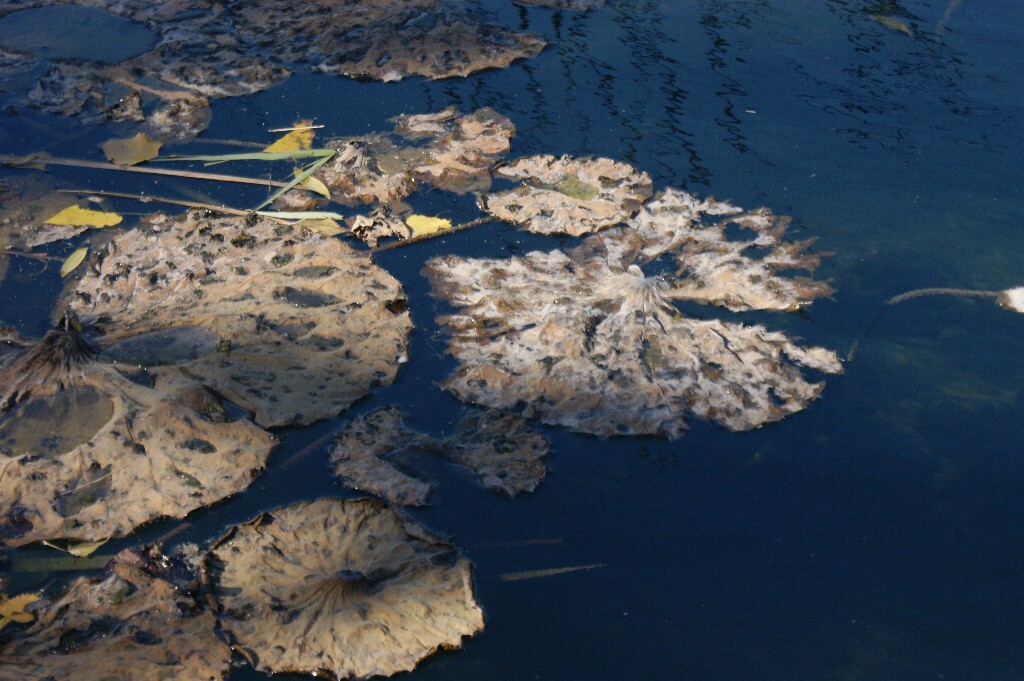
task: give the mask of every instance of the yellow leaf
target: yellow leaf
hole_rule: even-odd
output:
[[[48,224],[74,226],[86,226],[100,228],[119,224],[123,218],[116,213],[97,211],[81,208],[77,206],[71,206],[60,211],[43,222]]]
[[[86,557],[90,555],[107,542],[110,538],[106,538],[101,540],[89,542],[84,542],[72,545],[69,545],[66,551],[73,556],[78,557]]]
[[[335,220],[327,218],[321,218],[319,219],[304,219],[297,223],[297,224],[312,230],[318,231],[325,236],[333,236],[345,232]]]
[[[315,135],[315,131],[311,129],[299,129],[306,128],[311,125],[312,121],[308,120],[297,121],[295,125],[297,129],[293,130],[277,140],[262,151],[267,152],[284,152],[306,150],[311,149]]]
[[[144,133],[139,132],[133,138],[125,139],[111,139],[104,143],[101,147],[106,157],[114,164],[131,166],[157,157],[162,143],[152,139]]]
[[[37,594],[26,593],[10,598],[3,597],[0,600],[0,628],[9,621],[20,623],[28,623],[34,620],[34,615],[24,611],[25,607],[39,600],[40,596]]]
[[[88,251],[88,247],[81,247],[72,253],[64,262],[61,268],[60,274],[62,278],[68,275],[82,263]]]
[[[300,182],[303,187],[324,197],[329,200],[331,199],[331,194],[329,188],[318,179],[312,175]]]
[[[870,15],[870,18],[887,28],[894,31],[902,32],[912,37],[912,32],[908,25],[897,19],[881,15]]]
[[[410,216],[406,220],[406,224],[412,231],[412,238],[430,235],[452,228],[451,222],[446,219],[415,214]]]

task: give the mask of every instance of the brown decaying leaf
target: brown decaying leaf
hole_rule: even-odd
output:
[[[391,381],[404,359],[411,325],[399,283],[341,242],[261,219],[249,224],[242,218],[209,218],[196,210],[176,219],[157,214],[139,229],[113,239],[104,257],[79,283],[71,303],[78,316],[70,316],[38,343],[0,357],[0,466],[0,533],[9,545],[62,537],[89,540],[121,535],[142,523],[161,516],[177,517],[245,488],[265,462],[275,440],[248,420],[227,421],[224,397],[252,412],[260,425],[302,424],[337,413],[373,388]]]
[[[566,234],[577,236],[619,224],[630,218],[651,195],[652,183],[648,174],[637,170],[629,165],[604,158],[578,159],[566,156],[557,158],[548,154],[519,159],[501,166],[494,172],[498,177],[523,182],[519,188],[487,195],[484,199],[484,208],[497,217],[523,226],[528,231],[546,234]]]
[[[418,662],[440,648],[458,648],[463,638],[483,629],[483,616],[473,597],[470,563],[451,545],[381,503],[369,499],[349,500],[324,499],[312,502],[297,503],[263,515],[235,529],[213,547],[203,564],[204,578],[220,608],[220,629],[260,671],[317,673],[341,679],[386,676],[413,669]]]
[[[378,0],[340,4],[331,0],[309,0],[299,5],[262,0],[234,3],[202,3],[170,2],[154,3],[142,0],[78,0],[144,25],[159,37],[153,50],[115,66],[89,62],[54,61],[36,81],[36,87],[24,97],[29,103],[46,111],[68,115],[81,114],[140,124],[151,137],[165,141],[192,140],[209,122],[209,100],[260,92],[291,75],[284,63],[308,63],[317,71],[391,81],[415,75],[433,78],[464,76],[482,69],[506,67],[515,60],[536,56],[546,44],[541,37],[478,21],[463,4],[446,0]],[[38,62],[0,51],[0,75],[21,76]],[[9,0],[0,7],[0,15],[54,4],[53,0]]]
[[[376,247],[379,241],[394,238],[401,240],[411,237],[411,230],[399,216],[395,214],[386,206],[377,206],[367,215],[357,215],[347,221],[352,235],[358,238],[372,248]]]
[[[51,602],[37,604],[38,620],[25,630],[17,633],[0,647],[0,678],[33,681],[86,678],[126,681],[164,681],[169,678],[214,680],[226,678],[230,667],[231,650],[213,634],[214,616],[199,606],[191,596],[160,574],[161,563],[137,551],[125,551],[118,555],[105,573],[97,577],[81,577],[72,582],[63,595]]]
[[[195,378],[254,414],[257,423],[264,426],[306,424],[336,414],[374,388],[390,383],[406,358],[408,336],[412,329],[401,284],[369,260],[340,241],[262,218],[250,224],[240,217],[213,218],[193,210],[178,219],[159,214],[143,222],[142,231],[119,238],[94,275],[80,284],[73,304],[85,323],[109,318],[117,321],[107,329],[107,343],[124,339],[124,345],[107,348],[107,355],[121,362],[146,364],[157,379],[179,375]],[[189,331],[200,344],[185,363],[176,358],[173,366],[161,367],[152,350],[167,344],[170,330]]]
[[[820,256],[805,252],[811,241],[787,242],[784,238],[791,218],[773,215],[766,209],[745,211],[723,202],[700,200],[685,192],[669,189],[645,205],[643,210],[630,222],[631,229],[609,236],[609,240],[620,239],[625,243],[640,238],[640,260],[649,261],[668,253],[675,261],[678,269],[667,294],[670,298],[717,305],[734,311],[759,310],[793,311],[831,294],[833,289],[824,282],[779,273],[802,270],[812,272],[819,265]]]
[[[351,420],[338,435],[330,457],[335,473],[344,484],[359,490],[372,493],[394,504],[418,506],[427,505],[433,486],[399,470],[392,462],[405,451],[418,450],[430,453],[474,471],[486,487],[513,496],[521,492],[534,490],[547,473],[546,460],[550,450],[549,442],[520,419],[491,410],[475,410],[460,422],[456,433],[448,438],[436,439],[405,427],[402,413],[394,408],[382,408]]]
[[[460,194],[475,191],[485,191],[490,185],[490,167],[508,152],[515,129],[510,120],[487,108],[463,115],[451,107],[436,113],[396,117],[394,135],[378,133],[328,142],[326,146],[337,151],[336,156],[317,172],[317,177],[331,189],[335,200],[348,205],[367,203],[393,204],[411,194],[419,182]]]
[[[682,317],[671,304],[673,279],[646,276],[639,265],[664,255],[676,255],[685,263],[689,233],[698,214],[676,215],[673,223],[682,237],[666,238],[664,221],[656,228],[647,220],[589,237],[571,254],[537,252],[509,259],[435,258],[424,270],[438,295],[460,310],[439,320],[451,334],[449,348],[462,366],[442,384],[461,398],[477,404],[598,435],[649,434],[678,437],[685,428],[684,415],[688,412],[735,430],[755,428],[800,410],[819,395],[824,385],[804,379],[800,366],[830,373],[842,372],[836,354],[821,348],[801,348],[785,335],[759,326]],[[711,203],[704,212],[726,211],[723,204]],[[764,277],[762,286],[774,286],[772,277]],[[755,281],[741,276],[744,286]]]

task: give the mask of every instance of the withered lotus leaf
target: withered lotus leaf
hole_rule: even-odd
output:
[[[234,3],[229,10],[240,36],[247,44],[272,45],[280,60],[312,63],[314,70],[356,77],[367,77],[393,82],[407,76],[421,76],[433,79],[467,75],[483,69],[506,67],[517,59],[534,57],[544,48],[545,42],[537,35],[515,32],[498,25],[481,23],[473,18],[473,12],[461,2],[447,0],[370,0],[340,4],[331,0],[310,0],[299,5],[263,1]]]
[[[146,220],[139,231],[116,238],[99,266],[79,283],[72,305],[84,323],[103,326],[106,357],[121,364],[146,366],[158,380],[186,378],[211,388],[252,413],[261,426],[306,424],[335,415],[374,388],[392,382],[406,357],[408,336],[412,328],[402,286],[368,258],[337,240],[261,218],[249,224],[241,217],[210,217],[194,210],[176,219],[161,214]]]
[[[547,474],[546,458],[550,452],[550,443],[545,437],[532,428],[522,419],[493,410],[474,410],[460,422],[454,435],[439,442],[436,446],[439,455],[452,463],[464,466],[476,472],[485,487],[513,496],[521,492],[533,492]]]
[[[95,361],[100,347],[82,331],[78,321],[67,319],[39,342],[0,358],[0,470],[0,540],[10,545],[64,537],[91,541],[127,533],[142,523],[164,516],[179,517],[244,489],[264,465],[275,440],[248,420],[227,421],[219,398],[193,382],[154,385],[146,374]]]
[[[490,167],[508,152],[515,129],[510,120],[486,107],[469,114],[462,114],[450,107],[431,114],[409,115],[396,117],[394,134],[377,133],[331,141],[326,146],[338,152],[316,175],[331,190],[335,200],[350,205],[373,202],[389,204],[404,198],[414,191],[418,182],[460,194],[486,190],[490,185]]]
[[[423,506],[427,504],[432,491],[432,485],[400,471],[387,459],[398,452],[417,447],[429,448],[429,438],[405,427],[401,412],[394,408],[382,408],[352,419],[338,435],[330,455],[330,460],[336,475],[346,485],[360,491],[371,493],[397,505]]]
[[[781,273],[801,270],[812,272],[819,264],[821,257],[805,252],[811,241],[791,242],[783,240],[791,219],[784,216],[774,216],[766,209],[744,211],[724,202],[700,200],[685,192],[669,189],[648,203],[630,222],[642,244],[639,256],[646,262],[666,254],[675,261],[678,270],[667,294],[671,298],[718,305],[734,311],[758,310],[796,310],[832,293],[832,289],[824,282]],[[626,230],[619,235],[629,238]]]
[[[33,681],[82,678],[127,681],[164,681],[169,678],[209,681],[226,678],[230,668],[231,649],[212,634],[216,619],[190,596],[162,575],[151,557],[133,550],[120,553],[101,576],[76,578],[59,598],[33,607],[38,619],[26,629],[16,633],[0,647],[0,678]]]
[[[392,462],[408,450],[417,450],[434,455],[475,472],[486,487],[513,496],[521,492],[534,490],[547,473],[545,460],[550,450],[550,443],[521,419],[492,410],[475,410],[460,421],[456,433],[447,438],[437,439],[415,431],[405,426],[401,412],[394,408],[382,408],[351,420],[339,434],[330,455],[335,473],[343,483],[358,490],[370,492],[394,504],[420,506],[427,505],[433,486],[398,469]]]
[[[376,247],[379,241],[394,238],[402,240],[410,237],[411,231],[404,221],[389,208],[383,205],[379,205],[370,211],[369,215],[357,215],[347,221],[352,235],[359,239],[372,248]]]
[[[630,165],[605,158],[590,158],[578,159],[566,156],[539,155],[523,158],[496,168],[495,175],[502,178],[521,181],[521,186],[511,190],[489,194],[484,199],[484,208],[498,218],[518,224],[528,231],[546,234],[567,234],[576,236],[597,231],[623,222],[633,215],[652,194],[652,182],[648,174],[637,170]]]
[[[125,533],[142,523],[162,516],[178,517],[244,489],[265,463],[275,439],[248,420],[230,418],[224,399],[250,411],[259,425],[305,424],[335,414],[375,387],[392,381],[404,359],[411,326],[400,284],[340,241],[264,220],[209,217],[193,211],[178,218],[154,215],[139,228],[113,238],[100,262],[91,266],[72,294],[69,315],[41,341],[0,358],[0,448],[4,473],[0,478],[0,538],[10,544],[62,537],[93,540]]]
[[[424,269],[437,295],[459,310],[440,319],[451,335],[449,349],[462,366],[442,384],[464,400],[596,435],[655,434],[677,438],[685,428],[685,414],[691,413],[737,431],[755,428],[800,410],[819,395],[825,384],[804,378],[801,366],[828,373],[842,372],[835,353],[817,347],[803,348],[783,333],[771,332],[763,326],[685,318],[671,305],[672,277],[646,275],[640,265],[666,251],[664,245],[645,253],[642,247],[658,241],[646,222],[591,236],[570,254],[537,252],[507,259],[435,258]]]
[[[418,662],[440,648],[458,648],[463,638],[483,629],[482,613],[473,596],[470,563],[450,544],[377,501],[324,499],[291,505],[263,515],[237,528],[215,545],[203,562],[204,578],[218,604],[221,631],[260,671],[320,673],[339,679],[385,676],[413,669]]]

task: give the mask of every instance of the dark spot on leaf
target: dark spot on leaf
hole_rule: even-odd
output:
[[[198,438],[193,438],[181,444],[183,448],[206,454],[216,453],[217,449],[213,444],[206,440]]]

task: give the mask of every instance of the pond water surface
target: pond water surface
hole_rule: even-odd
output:
[[[593,12],[528,8],[497,0],[478,4],[507,26],[543,34],[550,44],[538,57],[461,79],[373,83],[303,72],[260,94],[215,102],[209,138],[240,138],[305,116],[318,120],[323,138],[389,129],[386,119],[399,114],[490,106],[517,124],[511,156],[539,153],[609,156],[650,172],[656,187],[676,187],[795,217],[794,237],[816,239],[813,249],[830,253],[817,273],[837,290],[802,315],[761,313],[744,316],[826,348],[857,351],[809,409],[760,430],[737,434],[697,420],[677,442],[643,438],[598,439],[542,426],[553,445],[549,476],[535,493],[509,499],[482,491],[449,468],[423,462],[440,481],[438,504],[410,513],[429,528],[448,534],[472,560],[487,628],[457,651],[436,654],[408,679],[612,679],[775,680],[977,679],[1007,681],[1024,677],[1024,318],[985,299],[922,297],[880,310],[890,296],[924,287],[1002,290],[1024,283],[1024,15],[1015,0],[829,0],[802,2],[612,0]],[[410,426],[438,435],[450,429],[466,408],[436,386],[454,367],[433,317],[443,310],[419,272],[427,259],[441,253],[500,256],[577,242],[536,237],[496,224],[380,254],[378,262],[403,282],[416,326],[408,363],[394,384],[367,397],[336,419],[280,432],[283,443],[264,474],[243,494],[197,514],[173,541],[210,542],[229,525],[293,500],[355,495],[327,475],[327,446],[291,456],[356,415],[390,404],[407,410]],[[54,155],[84,157],[119,130],[21,110],[3,117],[0,147],[8,155],[48,148]],[[55,269],[14,257],[0,286],[0,321],[30,335],[44,332],[60,281]],[[96,189],[157,191],[152,181],[108,177],[68,168],[60,176]],[[425,192],[410,199],[420,212],[475,218],[474,205]],[[593,564],[604,567],[520,581],[502,581],[504,573]],[[111,544],[112,550],[160,537],[173,523],[158,523]],[[20,573],[11,586],[34,589],[54,576]],[[270,678],[241,666],[231,673],[234,681]],[[874,16],[897,17],[911,33],[888,27]],[[66,256],[75,242],[52,249]]]

